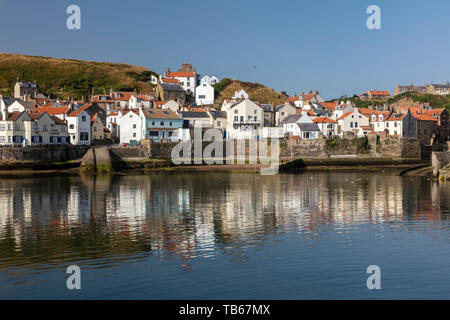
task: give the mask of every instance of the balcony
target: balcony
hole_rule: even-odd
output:
[[[257,121],[253,120],[236,120],[238,121],[233,121],[233,124],[240,125],[259,125],[260,123],[260,121],[256,120]]]

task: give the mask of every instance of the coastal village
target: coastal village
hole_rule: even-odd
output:
[[[62,144],[99,146],[103,145],[138,146],[147,141],[155,143],[167,143],[193,139],[193,128],[199,127],[203,129],[214,128],[221,130],[225,139],[265,139],[272,138],[292,140],[303,140],[363,137],[373,135],[380,137],[395,136],[402,139],[416,138],[422,146],[445,145],[450,139],[449,114],[445,108],[435,108],[428,103],[409,101],[358,108],[351,101],[343,99],[325,101],[318,91],[311,90],[286,97],[285,104],[278,105],[261,103],[252,100],[244,89],[237,91],[220,104],[216,102],[214,86],[220,81],[219,77],[207,75],[202,76],[188,62],[176,71],[169,70],[158,76],[150,77],[154,88],[151,92],[130,92],[110,90],[101,94],[93,94],[88,99],[63,101],[49,98],[39,90],[39,83],[18,78],[11,97],[0,96],[0,146],[20,147]],[[394,96],[409,91],[445,95],[450,94],[450,83],[419,86],[409,85],[394,87]],[[390,97],[390,92],[383,90],[374,90],[359,94],[359,99],[381,99]]]

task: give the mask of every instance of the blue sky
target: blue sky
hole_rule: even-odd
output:
[[[0,36],[0,52],[6,52],[127,63],[145,66],[159,73],[170,67],[177,70],[182,62],[190,62],[202,74],[212,74],[262,83],[279,91],[286,90],[290,95],[317,88],[325,98],[332,98],[375,89],[393,91],[394,84],[419,84],[450,81],[449,37],[450,25],[450,1],[442,0],[419,1],[403,0],[375,1],[356,0],[336,1],[317,0],[313,1],[219,0],[178,0],[164,1],[142,0],[115,1],[97,0],[47,0],[43,1],[17,0],[0,0]],[[66,25],[66,8],[74,3],[80,6],[82,15],[82,30],[67,30]],[[366,28],[367,7],[374,4],[381,8],[381,30],[370,30]],[[256,74],[252,69],[256,64]]]

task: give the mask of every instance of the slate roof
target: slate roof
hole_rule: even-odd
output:
[[[295,123],[300,119],[302,115],[300,114],[293,114],[288,116],[280,123],[284,124],[291,123]]]
[[[162,83],[160,84],[163,89],[169,91],[183,91],[184,93],[184,90],[180,85],[172,83]]]
[[[182,112],[181,113],[184,119],[185,118],[209,118],[209,114],[208,116],[207,112],[196,112],[188,111],[184,111]]]
[[[263,110],[265,112],[273,112],[273,108],[271,104],[261,104],[260,106]]]
[[[320,131],[320,130],[317,124],[311,123],[297,123],[297,124],[301,131],[311,131],[309,132],[316,131]]]
[[[210,111],[211,114],[214,119],[221,118],[227,118],[227,112],[225,111]]]

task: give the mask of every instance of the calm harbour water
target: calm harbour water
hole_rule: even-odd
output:
[[[62,175],[38,176],[27,178],[0,178],[0,299],[294,299],[407,299],[420,298],[450,299],[450,184],[439,185],[423,177],[410,177],[365,173],[311,173],[265,176],[249,173],[162,173],[94,178]],[[82,289],[70,291],[66,286],[66,267],[76,264],[82,269]],[[381,290],[371,291],[366,288],[366,268],[373,263],[381,267]]]

